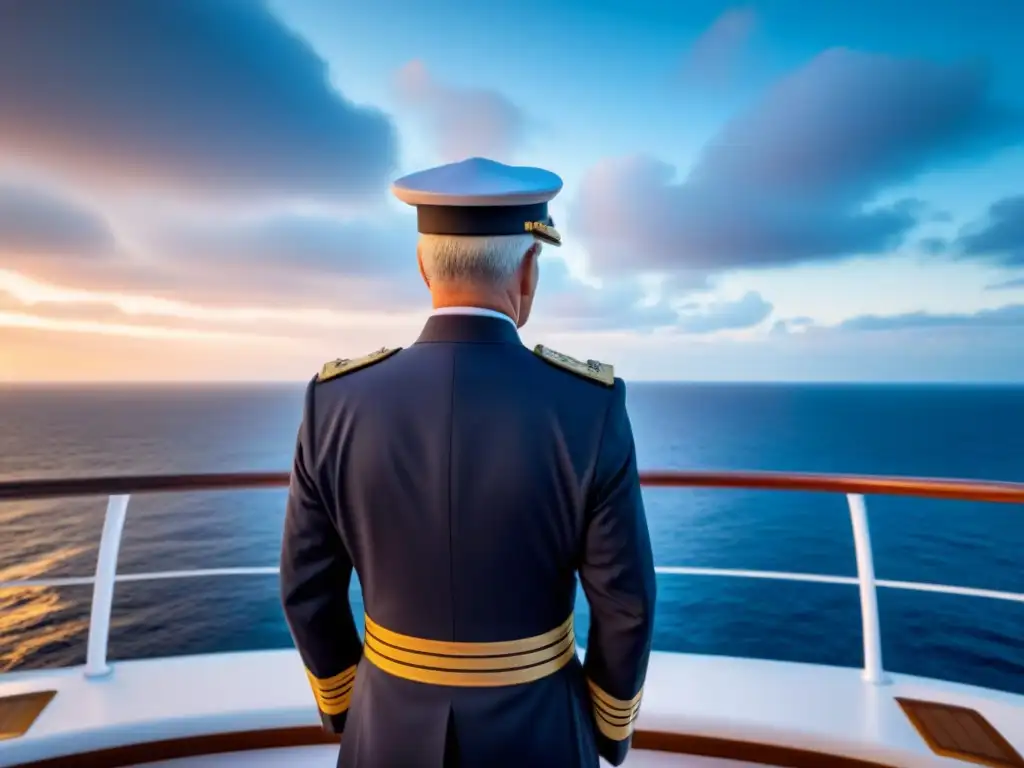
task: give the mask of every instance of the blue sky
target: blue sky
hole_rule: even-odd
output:
[[[538,313],[522,335],[580,357],[606,359],[627,379],[944,381],[1024,381],[1024,51],[1019,44],[1024,5],[1014,2],[721,3],[660,1],[469,4],[444,1],[383,0],[370,6],[337,0],[92,2],[37,0],[0,20],[0,380],[185,379],[304,379],[324,360],[412,342],[430,307],[416,274],[414,216],[387,194],[389,181],[406,172],[473,155],[552,169],[566,182],[552,209],[567,246],[544,252]]]

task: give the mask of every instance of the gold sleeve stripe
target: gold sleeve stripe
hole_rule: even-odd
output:
[[[518,640],[474,643],[421,639],[387,630],[367,616],[365,622],[364,654],[367,660],[390,674],[410,680],[435,685],[481,687],[512,685],[534,681],[554,673],[566,665],[576,654],[572,616],[551,632]]]
[[[630,737],[634,729],[639,710],[643,692],[642,688],[632,699],[624,700],[611,696],[591,680],[587,680],[591,692],[593,709],[596,723],[600,732],[606,737],[615,741],[622,741]]]
[[[599,732],[607,738],[616,741],[624,741],[632,735],[634,728],[634,722],[624,726],[611,724],[597,716],[596,722]]]
[[[608,709],[627,712],[637,708],[642,698],[643,688],[633,697],[628,700],[617,699],[606,692],[592,680],[588,680],[588,685],[594,698],[601,701]]]
[[[319,709],[326,715],[338,715],[348,710],[355,679],[357,667],[351,666],[342,672],[329,678],[318,678],[307,669],[307,675]]]
[[[639,711],[639,704],[633,710],[627,711],[614,711],[608,710],[606,706],[596,699],[592,699],[592,703],[596,713],[601,715],[604,720],[624,725],[635,719]]]
[[[354,680],[357,668],[354,665],[347,668],[340,673],[331,677],[321,679],[314,676],[311,672],[307,671],[313,686],[319,690],[328,691],[338,688]]]

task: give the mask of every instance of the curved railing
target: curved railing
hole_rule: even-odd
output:
[[[1024,602],[1024,594],[929,583],[876,579],[864,495],[890,495],[1003,503],[1024,504],[1024,484],[985,481],[761,472],[658,471],[641,473],[641,483],[647,487],[725,488],[845,493],[851,518],[858,576],[852,577],[788,572],[664,566],[655,568],[661,574],[731,577],[854,585],[860,588],[864,661],[863,679],[871,684],[883,684],[887,679],[883,666],[876,592],[878,587]],[[79,496],[109,496],[94,576],[0,581],[0,589],[93,585],[93,593],[84,673],[88,678],[101,677],[110,671],[107,652],[115,583],[201,577],[277,574],[277,567],[242,567],[117,574],[117,561],[130,494],[286,487],[290,476],[280,472],[39,479],[0,482],[0,502]]]

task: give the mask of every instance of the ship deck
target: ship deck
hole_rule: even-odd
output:
[[[336,768],[338,756],[337,748],[324,745],[314,746],[270,749],[147,763],[143,767],[140,763],[137,768],[221,768],[281,768],[285,766],[297,768]],[[763,768],[762,764],[706,757],[671,755],[643,750],[632,750],[624,765],[630,768]],[[609,765],[602,760],[602,766]]]
[[[826,755],[846,758],[850,766],[880,765],[909,768],[952,764],[934,753],[899,706],[898,697],[954,704],[979,711],[1018,751],[1024,750],[1024,696],[901,675],[890,675],[884,685],[864,684],[861,670],[794,663],[656,652],[653,656],[634,743],[638,749],[627,765],[705,765],[688,755],[735,760],[731,764],[805,765]],[[47,690],[57,693],[28,732],[19,738],[0,741],[0,766],[23,765],[64,757],[62,762],[41,764],[73,767],[72,754],[92,753],[90,765],[135,765],[158,758],[189,765],[318,765],[338,752],[320,729],[316,708],[296,651],[274,650],[117,662],[108,677],[86,678],[81,668],[4,674],[0,679],[0,697]],[[235,754],[194,760],[200,755],[227,750]]]
[[[1024,695],[891,673],[883,665],[876,593],[878,588],[948,594],[999,602],[1024,602],[1024,594],[936,584],[876,579],[864,495],[872,493],[1023,504],[1024,485],[975,481],[757,473],[647,472],[640,477],[646,486],[745,488],[833,492],[847,495],[857,564],[856,577],[687,567],[657,567],[658,573],[781,580],[842,585],[859,590],[864,664],[860,669],[716,656],[653,652],[628,765],[723,768],[757,764],[793,768],[809,766],[916,768],[979,764],[1002,768],[1024,768]],[[115,584],[124,581],[203,578],[274,573],[277,569],[261,567],[118,574],[116,560],[132,493],[278,487],[287,483],[287,473],[245,473],[192,476],[151,476],[0,482],[0,501],[83,495],[109,495],[94,575],[0,581],[0,589],[92,585],[93,593],[85,666],[63,669],[0,674],[0,765],[45,768],[125,768],[137,765],[228,767],[330,765],[336,758],[338,739],[324,734],[298,653],[290,649],[109,662],[107,652]]]

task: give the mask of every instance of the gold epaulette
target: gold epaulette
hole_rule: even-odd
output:
[[[580,361],[539,344],[533,349],[534,353],[547,362],[581,376],[598,382],[606,386],[614,386],[614,369],[612,365],[603,363],[595,360]]]
[[[400,351],[400,348],[384,348],[364,356],[352,359],[338,359],[325,363],[317,377],[318,384],[379,362]]]

